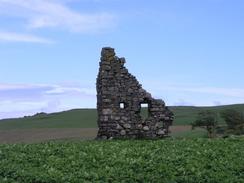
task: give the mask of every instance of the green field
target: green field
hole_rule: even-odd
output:
[[[214,139],[198,138],[207,136],[206,132],[202,129],[193,130],[181,131],[171,134],[171,138],[160,140],[122,140],[102,141],[78,139],[72,139],[64,135],[63,140],[49,140],[46,142],[42,141],[40,136],[41,143],[0,144],[0,182],[13,183],[27,183],[31,182],[46,183],[58,183],[65,182],[69,183],[92,182],[152,182],[175,183],[244,183],[244,137],[218,138]],[[65,132],[70,127],[73,135],[74,128],[87,128],[97,128],[96,121],[97,115],[95,109],[78,109],[58,113],[48,114],[41,114],[33,116],[15,119],[0,120],[0,130],[5,130],[5,134],[10,133],[9,129],[17,129],[14,136],[17,136],[27,130],[34,131],[27,135],[28,139],[32,139],[39,129],[43,129],[44,134],[52,133],[46,131],[59,128]],[[196,107],[171,107],[175,115],[175,125],[185,125],[189,124],[193,121],[200,110],[211,110],[219,112],[225,109],[235,109],[239,111],[244,111],[244,105],[233,105],[229,106],[209,107],[208,108]],[[80,137],[85,136],[82,133]]]
[[[49,114],[45,115],[39,115],[28,117],[23,118],[11,119],[0,120],[0,130],[13,129],[20,129],[43,128],[97,128],[97,114],[95,109],[76,109],[74,110],[66,111],[62,112]],[[195,118],[198,112],[202,110],[210,110],[214,111],[219,112],[225,109],[235,109],[242,112],[244,111],[244,104],[240,104],[236,105],[221,106],[213,107],[184,107],[186,106],[179,107],[169,107],[175,113],[175,118],[174,125],[187,125],[191,123]],[[220,124],[224,121],[219,117]]]
[[[110,141],[58,141],[36,144],[0,145],[0,182],[16,182],[27,183],[31,182],[46,183],[59,183],[64,182],[68,183],[91,182],[150,182],[177,183],[240,183],[244,182],[244,138],[231,138],[229,139],[217,139],[213,140],[205,139],[172,140],[168,139],[164,140],[130,140],[122,141],[118,140]]]

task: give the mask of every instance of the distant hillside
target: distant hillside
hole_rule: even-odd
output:
[[[19,129],[42,128],[97,128],[97,113],[95,109],[76,109],[57,113],[48,114],[42,113],[29,117],[10,119],[0,120],[0,130],[7,129]],[[239,104],[235,105],[220,106],[212,107],[199,107],[185,106],[169,107],[175,113],[175,118],[174,125],[187,125],[191,123],[195,118],[198,112],[202,110],[210,110],[214,111],[219,112],[225,109],[233,109],[244,112],[244,104]],[[220,117],[220,122],[224,123],[223,121]]]
[[[209,107],[200,107],[186,106],[182,106],[170,107],[170,109],[174,112],[175,116],[175,119],[174,124],[177,125],[184,125],[189,124],[194,121],[199,111],[204,110],[209,110],[214,111],[218,113],[226,109],[232,109],[236,110],[240,112],[244,112],[244,104],[236,104],[234,105],[228,105]],[[223,119],[219,116],[219,119],[218,119],[220,123],[224,123]]]
[[[97,113],[95,109],[73,109],[75,110],[71,110],[62,112],[48,114],[44,115],[42,114],[29,117],[10,119],[0,120],[0,129],[17,129],[38,128],[96,128],[97,126]]]

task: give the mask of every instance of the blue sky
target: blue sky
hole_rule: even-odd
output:
[[[118,56],[125,57],[127,61],[126,65],[130,72],[136,76],[146,90],[152,93],[155,98],[161,98],[169,105],[183,105],[206,106],[240,103],[244,103],[244,84],[243,80],[244,56],[244,10],[244,2],[240,0],[156,0],[149,1],[139,0],[0,0],[0,118],[16,117],[26,115],[30,115],[40,111],[51,112],[66,110],[74,108],[94,108],[96,104],[96,96],[95,85],[101,48],[105,46],[114,47]]]

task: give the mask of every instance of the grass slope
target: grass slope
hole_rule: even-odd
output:
[[[49,114],[45,115],[39,115],[28,117],[22,118],[10,119],[0,120],[0,130],[13,129],[20,129],[43,128],[97,128],[97,113],[95,109],[75,109],[73,110],[56,113]],[[239,104],[235,105],[232,105],[212,107],[189,107],[185,106],[179,107],[169,107],[174,112],[175,118],[174,125],[187,125],[191,123],[195,118],[198,112],[202,110],[210,110],[214,111],[219,112],[225,109],[233,109],[244,112],[244,104]],[[219,117],[219,121],[223,123],[223,120]]]
[[[96,128],[97,126],[97,114],[95,109],[76,109],[57,113],[53,113],[45,115],[27,117],[23,118],[19,118],[11,119],[0,120],[0,129],[4,130],[7,129],[21,129],[42,128]]]
[[[175,115],[175,119],[174,124],[177,125],[185,125],[189,124],[195,120],[198,113],[199,112],[202,110],[208,110],[213,111],[219,113],[224,110],[228,109],[232,109],[236,110],[240,112],[244,112],[244,104],[237,104],[233,105],[228,105],[209,107],[198,107],[186,106],[170,107],[170,108],[173,112]],[[224,123],[223,119],[219,116],[218,117],[219,123]]]
[[[244,182],[244,153],[243,138],[232,139],[217,139],[213,140],[203,139],[179,140],[162,140],[154,141],[150,140],[144,141],[129,140],[125,141],[76,141],[53,142],[34,144],[0,145],[0,182],[16,182],[27,183],[31,182],[48,183],[73,182],[71,183],[88,182],[154,182],[177,183],[239,183]]]

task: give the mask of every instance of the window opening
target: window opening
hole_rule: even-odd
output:
[[[120,105],[120,109],[124,109],[125,107],[125,103],[122,103],[121,101]]]
[[[149,107],[148,103],[141,103],[140,106],[140,114],[141,118],[145,120],[146,119],[149,117]]]

